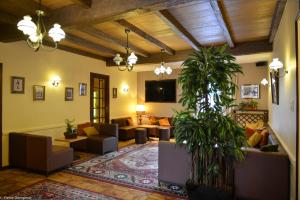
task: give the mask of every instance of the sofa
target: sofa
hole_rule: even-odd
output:
[[[86,135],[84,132],[84,128],[90,127],[93,126],[95,127],[99,134],[95,135],[87,136],[87,138],[83,140],[77,141],[72,143],[71,146],[74,150],[87,152],[102,155],[109,152],[117,151],[118,149],[118,125],[116,124],[92,124],[88,122],[86,123],[77,125],[77,130],[79,135]]]
[[[147,135],[153,137],[159,137],[159,130],[160,124],[159,126],[158,120],[163,118],[167,118],[170,124],[171,124],[170,129],[170,136],[173,137],[173,133],[174,127],[172,126],[172,122],[173,118],[171,117],[154,117],[157,119],[156,122],[155,122],[151,124],[149,121],[145,122],[141,125],[137,125],[129,124],[129,121],[133,121],[131,117],[122,117],[124,118],[120,118],[112,119],[111,122],[113,124],[118,124],[119,128],[119,140],[124,141],[132,139],[134,139],[135,135],[135,129],[138,127],[143,127],[143,125],[144,125],[147,130]],[[145,126],[146,125],[152,125],[150,126]]]
[[[47,175],[51,172],[69,165],[73,162],[73,149],[68,147],[58,146],[52,145],[52,141],[51,137],[45,136],[26,134],[28,133],[16,133],[14,132],[9,134],[9,156],[10,166],[20,168],[31,170],[44,173]]]

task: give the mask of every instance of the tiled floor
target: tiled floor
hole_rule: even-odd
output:
[[[58,172],[54,173],[47,177],[37,174],[23,171],[15,169],[9,169],[0,171],[0,196],[6,196],[4,195],[10,193],[45,179],[48,179],[85,189],[92,190],[90,191],[100,192],[106,195],[117,197],[120,199],[133,200],[163,200],[180,199],[173,197],[167,196],[155,193],[147,192],[139,190],[121,186],[95,180],[62,172]],[[129,145],[134,143],[134,139],[126,142],[119,142],[119,148]],[[92,154],[81,154],[81,159],[87,159]]]

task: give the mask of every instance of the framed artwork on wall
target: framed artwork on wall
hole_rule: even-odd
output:
[[[258,99],[259,97],[259,93],[260,93],[259,89],[259,85],[257,84],[249,84],[245,85],[241,85],[241,98],[246,99],[244,98]]]
[[[85,83],[79,83],[79,96],[86,96],[87,94],[87,84]]]
[[[113,98],[117,98],[117,88],[113,88]]]
[[[12,76],[11,79],[11,93],[20,94],[24,94],[25,83],[25,79],[24,77],[20,77]]]
[[[39,85],[34,85],[33,88],[33,100],[36,101],[44,101],[45,99],[45,86]]]
[[[273,104],[279,105],[279,79],[278,74],[274,73],[275,72],[270,72],[271,89],[272,101]]]
[[[73,101],[73,88],[69,87],[66,87],[65,90],[65,101]]]

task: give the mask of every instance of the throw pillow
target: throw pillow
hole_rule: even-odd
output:
[[[128,118],[127,121],[129,126],[134,126],[134,124],[132,118]]]
[[[87,136],[89,136],[98,135],[99,133],[96,129],[96,128],[92,126],[93,127],[88,127],[83,129]]]
[[[247,128],[256,129],[254,130],[258,129],[262,129],[264,126],[264,122],[261,120],[260,120],[255,123],[250,123],[246,122],[245,127]]]
[[[152,116],[150,116],[149,119],[150,125],[158,125],[158,121],[157,121],[156,117]]]
[[[264,146],[268,144],[268,139],[269,133],[267,129],[265,129],[260,133],[262,136],[262,138],[259,144],[260,147]]]
[[[247,140],[248,146],[252,147],[256,147],[254,146],[258,145],[262,138],[262,135],[258,132],[256,132]]]
[[[255,132],[255,130],[250,128],[246,127],[245,131],[246,135],[246,138],[249,139]]]
[[[265,145],[260,148],[261,151],[268,152],[277,152],[278,150],[278,144],[274,145],[270,144],[266,145]]]
[[[78,124],[77,127],[77,134],[80,136],[86,136],[86,134],[83,129],[87,127],[90,127],[92,125],[90,124],[92,123],[88,122],[83,124]]]
[[[162,126],[170,126],[170,124],[168,120],[168,118],[164,118],[159,120],[159,125]]]

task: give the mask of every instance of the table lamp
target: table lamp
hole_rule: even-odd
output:
[[[142,123],[142,115],[145,114],[145,106],[143,105],[136,105],[136,113],[138,117],[139,123],[140,126]]]

